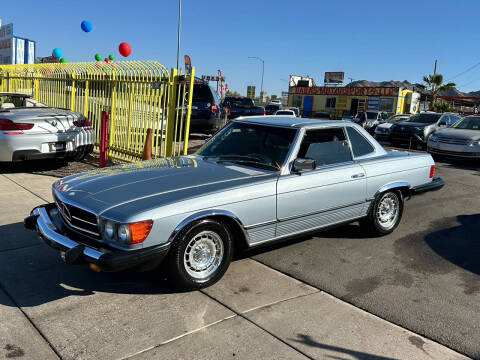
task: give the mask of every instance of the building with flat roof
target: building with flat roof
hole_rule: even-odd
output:
[[[13,22],[2,26],[1,19],[0,21],[0,64],[32,64],[35,62],[36,42],[26,38],[15,35],[13,31]]]

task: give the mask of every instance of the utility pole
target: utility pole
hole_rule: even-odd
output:
[[[264,71],[264,60],[259,57],[255,56],[250,56],[247,58],[256,59],[262,62],[262,71],[261,86],[260,95],[262,98],[262,103],[263,101],[263,89]]]
[[[430,110],[434,110],[435,100],[436,100],[436,96],[434,96],[436,88],[435,83],[432,83],[432,101],[430,105]],[[437,70],[437,59],[435,59],[434,66],[433,78],[434,77],[435,77]]]
[[[351,84],[355,79],[350,77],[348,78],[350,81]]]
[[[177,72],[178,74],[179,64],[179,59],[180,45],[180,41],[181,23],[181,0],[179,0],[178,6],[178,15],[177,34],[177,59],[176,64]]]

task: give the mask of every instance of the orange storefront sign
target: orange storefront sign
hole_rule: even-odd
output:
[[[296,87],[294,91],[295,94],[304,95],[337,95],[360,96],[390,96],[390,97],[398,95],[398,89],[391,87],[385,87],[381,88],[377,87]]]

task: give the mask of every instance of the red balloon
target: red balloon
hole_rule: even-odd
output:
[[[110,59],[108,57],[103,60],[108,63],[109,61],[110,63]]]
[[[122,56],[127,57],[129,56],[131,52],[131,48],[129,44],[125,42],[121,42],[119,46],[119,52]]]

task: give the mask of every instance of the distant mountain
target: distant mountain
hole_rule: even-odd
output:
[[[402,87],[410,89],[413,89],[413,84],[406,80],[402,81],[396,81],[392,80],[388,81],[375,82],[366,80],[358,80],[350,83],[345,86],[350,87]]]
[[[473,91],[466,94],[467,95],[469,96],[480,97],[480,90],[476,91]]]

